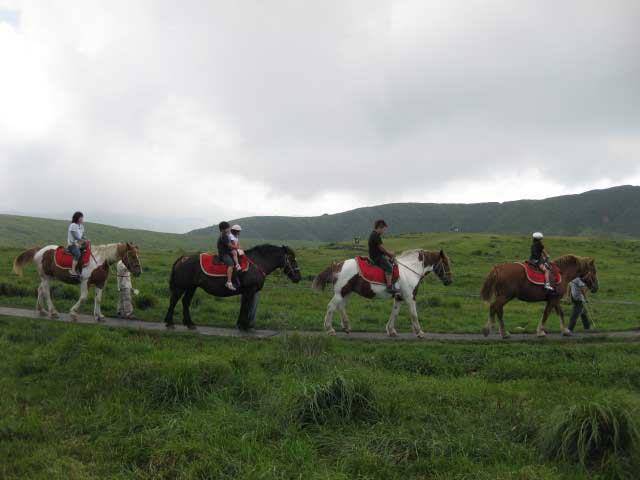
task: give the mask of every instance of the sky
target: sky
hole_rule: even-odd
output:
[[[64,218],[81,209],[89,221],[164,231],[183,232],[234,218],[252,215],[316,215],[389,202],[473,202],[541,198],[624,184],[640,185],[640,3],[636,0],[533,0],[274,1],[73,0],[59,1],[0,0],[0,212]]]

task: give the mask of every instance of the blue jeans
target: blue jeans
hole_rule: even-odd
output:
[[[81,257],[81,253],[79,247],[75,244],[73,244],[68,246],[69,253],[70,252],[73,256],[74,260],[78,261]]]
[[[590,324],[583,302],[573,300],[573,311],[568,325],[569,330],[573,331],[577,322],[578,317],[580,317],[583,323],[584,329],[590,329]]]

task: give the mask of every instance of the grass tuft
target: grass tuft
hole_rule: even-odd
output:
[[[349,422],[354,421],[371,422],[379,419],[380,413],[374,393],[369,382],[364,380],[352,381],[345,379],[342,375],[338,375],[326,384],[307,386],[304,391],[294,402],[292,409],[292,416],[295,421],[302,426],[314,424],[321,425],[333,420],[340,422]]]
[[[586,468],[602,468],[613,458],[627,457],[638,451],[640,444],[640,433],[629,406],[621,400],[608,398],[581,401],[567,409],[560,407],[555,410],[541,430],[539,444],[543,454],[546,458],[576,463]]]

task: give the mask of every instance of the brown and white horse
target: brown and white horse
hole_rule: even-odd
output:
[[[80,298],[69,312],[72,319],[77,321],[78,315],[78,310],[87,297],[89,288],[95,286],[94,316],[97,321],[103,320],[104,316],[101,312],[101,305],[102,291],[108,278],[109,266],[121,260],[134,276],[139,276],[141,272],[138,248],[131,243],[116,243],[104,245],[92,246],[92,253],[88,265],[84,266],[80,278],[69,275],[69,269],[59,267],[55,261],[55,253],[58,246],[50,245],[42,248],[34,247],[23,252],[14,259],[13,272],[22,277],[24,267],[31,262],[35,264],[41,280],[38,291],[36,310],[42,316],[48,315],[52,318],[58,318],[58,313],[52,302],[50,288],[50,282],[55,279],[70,284],[80,284]],[[47,312],[44,308],[45,298],[47,303]]]
[[[402,304],[406,302],[411,313],[413,332],[420,338],[426,336],[419,323],[416,304],[416,296],[419,285],[424,277],[433,270],[445,286],[452,284],[452,275],[448,256],[441,250],[426,251],[422,250],[409,250],[396,257],[396,263],[399,269],[399,278],[397,284],[400,293],[394,296],[394,305],[388,322],[386,326],[386,331],[389,336],[397,336],[395,322]],[[325,328],[328,334],[332,336],[336,334],[333,325],[333,318],[335,311],[339,309],[342,319],[342,327],[345,332],[350,333],[349,319],[346,313],[346,305],[348,296],[354,292],[368,299],[381,298],[388,299],[393,296],[386,291],[386,285],[371,283],[361,277],[356,259],[349,259],[341,263],[330,266],[317,275],[313,282],[313,288],[317,290],[323,290],[329,282],[334,284],[334,295],[328,304],[325,320]]]

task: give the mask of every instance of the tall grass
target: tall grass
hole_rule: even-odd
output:
[[[628,457],[638,453],[640,448],[640,432],[629,405],[617,398],[600,398],[580,401],[567,409],[559,406],[549,418],[541,430],[539,443],[544,456],[549,459],[562,460],[578,464],[585,468],[600,468],[606,465],[611,459]]]

